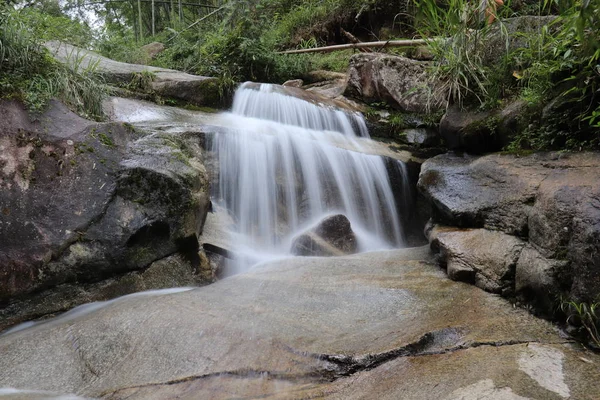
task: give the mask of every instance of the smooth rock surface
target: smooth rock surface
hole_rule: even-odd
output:
[[[424,261],[429,257],[427,247],[356,255],[342,258],[297,258],[271,263],[205,287],[181,293],[150,297],[128,297],[88,314],[64,322],[60,319],[0,337],[0,387],[70,392],[82,396],[116,399],[209,398],[251,397],[293,399],[321,397],[332,398],[401,398],[420,399],[495,398],[505,398],[559,399],[564,398],[591,399],[599,390],[600,356],[566,345],[551,325],[509,305],[502,299],[471,286],[448,280],[436,266]]]
[[[53,57],[59,61],[81,69],[95,68],[95,72],[101,74],[108,83],[125,85],[131,82],[135,77],[145,73],[150,74],[152,78],[148,89],[161,96],[180,100],[201,106],[218,106],[223,103],[220,97],[216,78],[206,77],[188,74],[180,71],[143,65],[131,64],[115,61],[88,50],[82,49],[59,41],[51,41],[45,43]]]
[[[523,280],[519,287],[525,291],[529,287],[533,292],[523,294],[528,297],[539,291],[562,292],[570,298],[592,301],[600,295],[600,201],[600,153],[546,153],[522,157],[495,154],[483,157],[460,156],[448,154],[435,157],[423,163],[418,185],[421,192],[432,203],[432,217],[434,223],[463,228],[483,228],[508,234],[529,242],[538,255],[532,255],[528,249],[527,262],[522,261],[517,268]],[[533,276],[538,276],[538,283],[530,281]],[[551,289],[548,282],[554,282]]]

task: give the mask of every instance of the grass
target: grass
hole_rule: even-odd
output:
[[[77,64],[77,60],[73,60],[76,64],[73,68],[62,64],[53,59],[46,48],[42,46],[32,31],[23,21],[19,10],[15,10],[5,5],[0,5],[0,89],[4,97],[13,97],[21,99],[32,112],[39,113],[43,111],[52,98],[58,98],[82,116],[93,119],[101,119],[103,115],[101,104],[106,92],[105,87],[95,74],[93,65],[82,70]]]
[[[600,302],[592,303],[562,300],[560,304],[561,311],[564,312],[567,317],[566,322],[576,327],[583,329],[588,339],[600,350]]]

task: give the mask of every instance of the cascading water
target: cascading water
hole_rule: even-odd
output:
[[[293,238],[312,224],[333,213],[342,213],[350,220],[361,251],[402,246],[404,240],[397,203],[394,198],[386,166],[383,157],[361,153],[364,142],[370,141],[364,120],[360,114],[323,107],[308,101],[281,93],[282,87],[264,84],[244,84],[236,92],[232,112],[225,115],[231,129],[214,133],[212,147],[218,156],[219,175],[213,189],[213,198],[230,212],[235,221],[237,254],[243,254],[241,264],[263,259],[267,256],[288,254]],[[406,177],[405,164],[398,162],[401,174]]]

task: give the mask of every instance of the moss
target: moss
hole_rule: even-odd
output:
[[[98,136],[98,140],[104,145],[108,147],[115,147],[115,144],[112,139],[105,134],[104,133],[100,133]]]
[[[436,186],[443,184],[444,180],[444,179],[442,175],[439,171],[435,170],[429,170],[422,175],[420,179],[420,184],[427,187]]]
[[[192,111],[198,111],[206,113],[218,113],[220,110],[211,107],[203,106],[199,106],[191,104],[188,103],[183,106],[184,109]]]

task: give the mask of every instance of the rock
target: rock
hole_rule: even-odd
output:
[[[303,256],[336,256],[355,253],[357,250],[357,245],[356,238],[352,230],[350,221],[344,215],[338,214],[324,219],[313,228],[294,239],[291,250],[292,254]]]
[[[405,129],[404,132],[406,142],[410,144],[415,145],[422,147],[429,147],[439,145],[439,137],[438,133],[434,130],[430,128],[415,128],[413,129]]]
[[[442,261],[447,267],[448,276],[452,279],[472,283],[485,290],[494,293],[501,293],[507,290],[512,290],[516,264],[524,244],[524,242],[512,236],[484,229],[469,229],[442,232],[438,232],[435,239],[438,244]]]
[[[545,153],[522,157],[503,155],[489,155],[484,157],[441,155],[426,161],[422,167],[418,185],[420,191],[432,206],[432,217],[434,223],[463,228],[482,228],[502,232],[529,242],[539,254],[535,256],[528,250],[517,268],[522,270],[520,290],[536,292],[564,293],[565,297],[592,301],[600,295],[600,261],[596,255],[600,253],[600,185],[597,180],[600,175],[600,153],[577,153],[573,154]],[[478,250],[472,249],[473,255]]]
[[[432,83],[430,81],[426,70],[428,63],[402,57],[378,53],[360,53],[355,55],[350,59],[349,76],[348,84],[345,95],[367,102],[379,102],[384,101],[393,107],[402,111],[409,112],[425,113],[442,109],[441,99],[430,96]]]
[[[163,43],[157,42],[153,42],[146,45],[145,45],[140,48],[146,55],[149,60],[156,58],[156,56],[165,50],[165,46]]]
[[[510,143],[523,127],[522,117],[527,111],[526,102],[517,100],[498,110],[492,111],[473,111],[461,109],[456,105],[450,106],[441,120],[439,130],[441,135],[449,149],[464,150],[473,154],[478,154],[500,150]]]
[[[468,395],[477,398],[564,398],[583,399],[600,391],[600,355],[565,343],[550,323],[513,307],[503,299],[470,286],[448,280],[443,272],[430,262],[427,247],[352,255],[341,258],[293,258],[256,266],[253,270],[198,289],[172,294],[128,297],[81,316],[60,318],[0,337],[0,386],[73,393],[83,397],[118,399],[211,398],[308,398],[457,399]]]
[[[114,61],[91,51],[78,48],[62,42],[50,41],[45,44],[54,58],[61,62],[65,63],[77,68],[95,68],[95,72],[100,73],[108,83],[119,85],[126,85],[136,81],[149,81],[137,85],[139,90],[146,91],[152,91],[161,96],[184,101],[199,106],[218,106],[225,103],[227,99],[221,99],[217,79],[189,74],[174,70]]]
[[[328,108],[334,108],[353,113],[363,111],[362,107],[351,102],[336,98],[329,97],[316,91],[310,91],[295,87],[276,85],[270,85],[270,90],[288,96],[296,97],[311,103]],[[243,84],[245,89],[260,90],[262,83],[247,82]]]
[[[287,87],[293,87],[298,88],[302,87],[304,83],[302,79],[296,79],[292,80],[289,80],[283,83],[282,86]]]
[[[547,315],[551,315],[549,311],[553,309],[561,293],[569,289],[570,284],[569,279],[565,279],[564,274],[568,266],[568,262],[563,260],[553,260],[545,258],[531,245],[527,245],[522,251],[516,266],[515,287],[516,294],[526,302],[534,304],[538,310],[546,311]]]
[[[410,54],[410,58],[413,59],[423,61],[430,61],[434,59],[434,56],[428,46],[420,46],[415,48],[412,54]]]
[[[316,70],[308,73],[305,78],[307,82],[312,84],[327,81],[347,81],[347,73],[341,73],[337,72],[322,70]]]
[[[530,47],[528,40],[529,35],[540,36],[542,29],[549,29],[550,32],[556,32],[558,25],[553,23],[557,17],[552,15],[548,16],[525,15],[520,17],[502,19],[502,24],[493,24],[489,29],[485,37],[486,46],[482,46],[483,51],[482,58],[485,65],[490,65],[501,62],[506,55],[515,52],[516,49]]]
[[[192,146],[176,136],[166,134],[145,136],[127,125],[112,123],[99,124],[86,122],[55,103],[37,122],[31,123],[26,111],[15,103],[4,101],[0,107],[5,117],[0,125],[0,208],[2,215],[0,222],[0,309],[25,300],[35,292],[50,297],[61,285],[92,284],[134,271],[143,270],[156,261],[178,252],[193,257],[198,251],[197,236],[201,233],[208,205],[208,182],[205,171]],[[42,121],[53,121],[57,113],[66,122],[63,131]],[[33,317],[32,310],[18,309],[20,319]],[[72,298],[71,305],[87,301],[87,295]],[[136,288],[123,285],[124,292],[115,291],[115,296]],[[50,312],[61,310],[61,305],[57,304]]]

